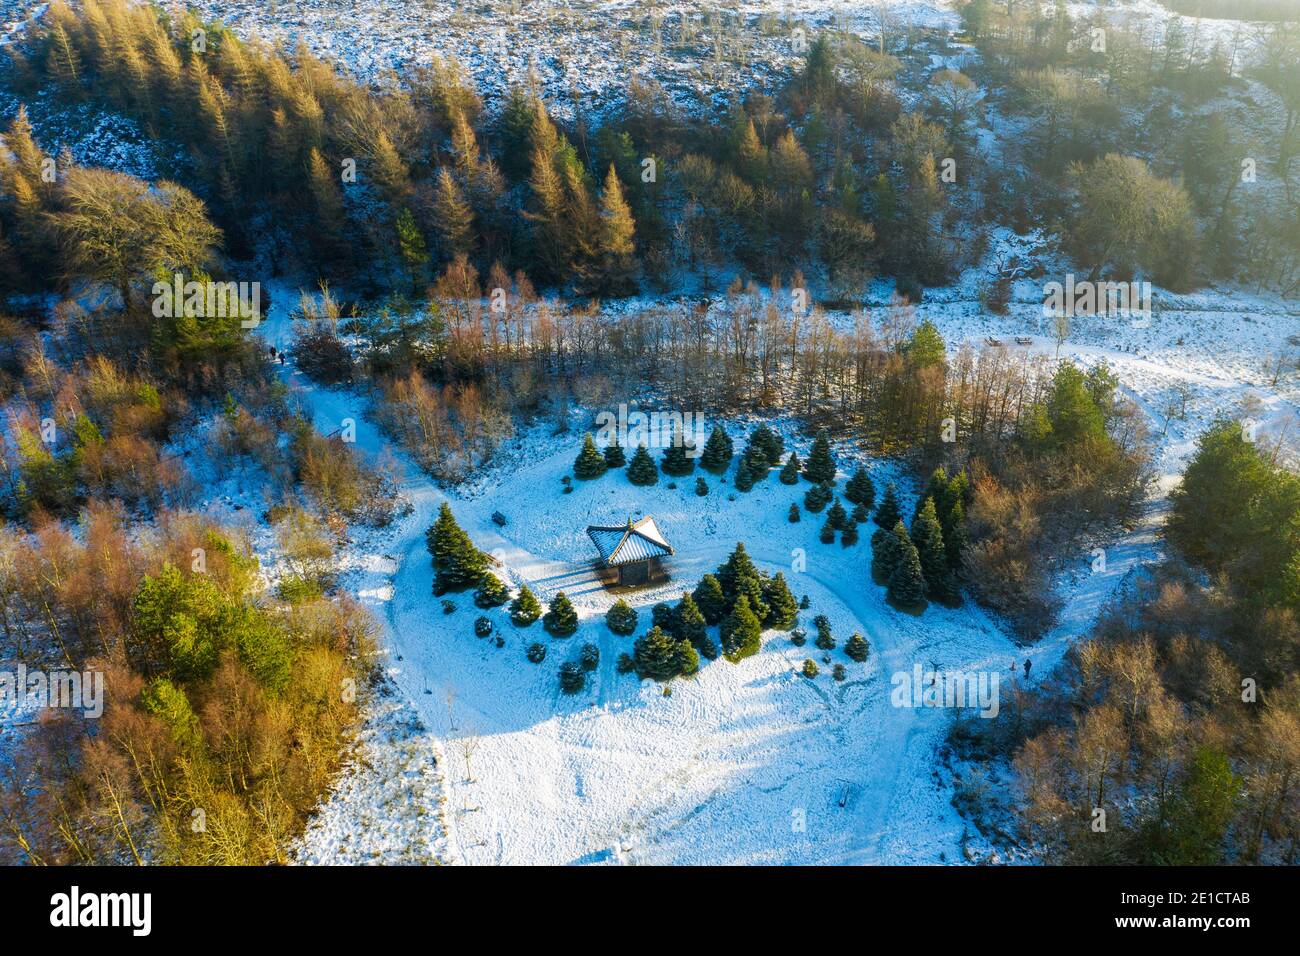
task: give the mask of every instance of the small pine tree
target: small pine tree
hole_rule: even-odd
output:
[[[582,448],[573,467],[574,476],[581,480],[593,480],[604,475],[608,467],[604,457],[597,448],[591,434],[587,433],[584,438]]]
[[[616,662],[616,671],[620,674],[624,674],[632,672],[635,668],[635,662],[632,656],[625,652],[619,655]]]
[[[695,460],[688,456],[688,448],[685,442],[673,439],[664,454],[661,467],[665,474],[676,477],[681,477],[691,474],[695,469]]]
[[[892,530],[880,528],[873,533],[871,541],[872,549],[871,574],[874,582],[886,586],[901,557],[901,550]]]
[[[798,606],[795,598],[790,590],[782,573],[778,573],[766,582],[763,593],[764,602],[767,606],[768,612],[764,622],[767,627],[778,630],[789,631],[797,621]]]
[[[788,515],[788,521],[791,523],[798,523],[801,519],[801,514],[797,503],[791,503]]]
[[[727,613],[728,601],[723,591],[718,577],[713,574],[705,574],[693,592],[694,601],[709,624],[715,625],[721,622]]]
[[[555,637],[568,637],[577,631],[578,621],[576,611],[563,591],[557,593],[550,603],[547,613],[543,616],[543,625],[546,631]]]
[[[623,448],[616,440],[604,449],[603,455],[607,469],[616,469],[624,467],[626,463],[626,456]]]
[[[875,494],[874,484],[865,468],[859,467],[846,485],[845,498],[850,502],[869,510],[874,506]]]
[[[617,635],[628,636],[635,631],[638,619],[636,611],[624,599],[619,599],[606,613],[605,620],[610,630]]]
[[[843,530],[848,524],[848,515],[842,504],[837,497],[827,512],[827,520],[833,529],[837,531]]]
[[[706,480],[703,476],[697,476],[695,486],[695,494],[700,497],[707,496],[709,492],[709,487]]]
[[[545,659],[547,652],[547,648],[542,643],[533,643],[526,649],[526,657],[532,663],[539,664]]]
[[[644,445],[639,445],[627,468],[627,478],[633,485],[642,486],[648,486],[656,484],[658,480],[658,468]]]
[[[847,677],[847,673],[843,664],[838,663],[834,665],[832,673],[833,679],[839,682],[845,681]]]
[[[505,584],[493,574],[485,573],[479,586],[474,595],[474,604],[483,609],[498,607],[506,603],[509,599],[509,592]]]
[[[952,504],[945,523],[942,528],[945,551],[949,568],[956,572],[961,569],[963,560],[963,553],[968,541],[966,527],[964,506],[961,500],[957,499]]]
[[[874,521],[879,527],[892,531],[894,527],[901,519],[901,513],[898,506],[896,490],[894,483],[890,482],[887,487],[874,517]]]
[[[841,543],[843,547],[854,547],[859,541],[859,533],[856,525],[851,524],[842,531]]]
[[[916,548],[900,520],[895,526],[894,533],[900,544],[900,558],[889,577],[887,585],[887,597],[895,606],[909,610],[919,610],[925,608],[926,582],[921,566],[920,557]]]
[[[570,661],[562,664],[559,671],[559,680],[562,691],[567,694],[575,694],[580,692],[584,689],[586,681],[586,675],[581,665],[577,662]]]
[[[519,627],[526,627],[538,620],[542,613],[542,609],[540,603],[528,586],[524,585],[511,603],[510,608],[510,616],[512,623]]]
[[[743,595],[738,598],[732,611],[723,621],[721,627],[722,647],[726,658],[733,663],[757,653],[761,646],[762,624],[751,608],[748,597]]]
[[[743,492],[748,492],[753,488],[754,482],[754,477],[748,460],[743,455],[738,466],[734,483],[736,490]]]
[[[867,521],[870,517],[869,509],[866,505],[859,503],[854,508],[850,515],[850,521],[855,525],[861,524]]]
[[[693,675],[698,671],[700,658],[697,651],[690,641],[683,639],[676,641],[675,650],[675,661],[678,674],[685,676]]]
[[[493,630],[493,624],[490,619],[484,616],[480,616],[475,619],[474,626],[475,635],[480,638],[485,638],[491,634]]]
[[[676,623],[676,636],[686,640],[697,646],[703,641],[707,639],[707,622],[691,594],[683,594],[674,614]]]
[[[819,533],[819,541],[823,544],[830,544],[834,542],[836,533],[833,522],[828,518],[823,525]]]
[[[944,544],[933,497],[927,496],[917,516],[913,519],[910,537],[918,552],[920,563],[926,582],[928,596],[933,600],[951,604],[956,600],[957,593]]]
[[[715,425],[705,445],[699,464],[706,470],[716,474],[723,474],[727,469],[733,456],[733,441],[720,425]]]
[[[813,514],[821,511],[831,499],[831,494],[824,485],[814,485],[805,493],[804,502],[805,509]]]
[[[458,525],[448,504],[444,501],[440,508],[438,517],[426,533],[427,546],[432,558],[435,576],[434,581],[434,594],[440,595],[449,591],[463,590],[480,582],[488,567],[488,558],[474,546],[470,538]]]
[[[805,659],[801,668],[801,672],[804,677],[811,679],[816,678],[820,672],[818,667],[815,662],[810,659]]]
[[[837,644],[829,624],[818,625],[818,634],[815,642],[815,646],[822,650],[829,651],[834,650]]]
[[[782,484],[793,485],[798,483],[800,475],[800,464],[796,451],[791,451],[789,457],[779,473],[779,479]]]
[[[860,663],[866,661],[870,651],[870,647],[868,643],[859,632],[854,632],[848,641],[845,646],[845,653],[850,659]]]
[[[672,636],[677,637],[678,623],[674,607],[665,602],[658,602],[652,608],[652,626],[660,628]]]
[[[600,652],[598,646],[591,643],[587,643],[581,648],[579,660],[583,670],[590,672],[595,671],[599,664],[600,656]]]
[[[681,658],[677,646],[677,642],[660,628],[653,627],[642,637],[637,639],[634,645],[633,657],[634,665],[639,677],[663,681],[670,680],[679,673]]]
[[[920,514],[926,499],[930,498],[934,501],[936,512],[936,517],[946,511],[949,479],[945,470],[941,465],[935,469],[924,492],[917,500],[914,516]]]
[[[821,431],[815,438],[808,458],[804,465],[803,474],[806,479],[815,484],[835,484],[836,468],[828,437],[825,431]]]

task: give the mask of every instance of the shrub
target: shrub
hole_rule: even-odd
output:
[[[595,644],[589,643],[583,645],[580,652],[580,661],[582,668],[586,671],[594,671],[599,665],[600,654],[599,649]]]
[[[845,680],[847,676],[846,670],[843,664],[836,663],[834,666],[832,673],[833,679],[839,682],[841,682]]]
[[[574,476],[581,480],[591,480],[596,479],[604,475],[608,467],[605,458],[597,448],[591,434],[587,433],[584,438],[582,448],[574,464],[573,470]]]
[[[625,674],[631,672],[635,669],[635,662],[632,656],[625,652],[619,655],[616,664],[616,671],[620,674]]]
[[[801,514],[797,503],[791,503],[788,515],[788,521],[791,523],[798,523],[801,519]]]
[[[793,644],[800,647],[805,645],[806,641],[806,631],[801,628],[796,628],[791,632],[790,639]]]
[[[578,618],[575,610],[565,594],[561,591],[557,593],[550,603],[549,608],[543,619],[543,625],[546,631],[555,637],[567,637],[576,632],[578,625]]]
[[[480,616],[475,619],[474,626],[475,635],[480,638],[484,638],[490,635],[493,630],[493,624],[491,620],[484,616]]]
[[[702,497],[708,495],[709,489],[707,482],[703,476],[697,476],[695,486],[695,494]]]
[[[500,579],[486,572],[474,595],[474,602],[477,607],[486,609],[498,607],[506,603],[509,599],[509,590]]]
[[[542,613],[541,605],[535,595],[527,585],[523,585],[519,593],[510,604],[510,617],[513,624],[518,627],[526,627],[538,620]]]
[[[576,694],[584,689],[586,681],[586,676],[582,666],[575,662],[570,661],[562,664],[559,670],[559,680],[562,691],[567,694]]]
[[[441,604],[442,612],[446,615],[450,615],[456,611],[457,607],[456,603],[449,599],[442,599]]]
[[[529,661],[535,664],[539,664],[544,661],[547,654],[547,649],[542,643],[534,643],[529,645],[526,651],[526,656]]]
[[[810,659],[805,659],[802,667],[801,672],[804,677],[812,679],[817,677],[819,673],[819,669],[814,661]]]
[[[621,636],[628,636],[635,631],[637,624],[637,612],[625,600],[619,599],[606,613],[605,619],[607,625],[612,632]]]

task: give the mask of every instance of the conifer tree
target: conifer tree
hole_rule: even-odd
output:
[[[845,547],[850,547],[856,545],[859,539],[859,533],[856,525],[851,523],[842,531],[841,544]]]
[[[474,239],[473,210],[465,199],[461,188],[445,167],[439,171],[434,200],[434,206],[441,245],[445,258],[451,260],[462,254],[468,255],[472,250]]]
[[[600,203],[599,278],[596,291],[605,295],[619,297],[636,293],[635,273],[637,269],[634,240],[635,226],[630,208],[624,198],[622,187],[611,162],[605,181]]]
[[[836,529],[829,517],[823,524],[819,532],[819,539],[822,544],[832,544],[835,540]]]
[[[910,610],[918,610],[925,607],[926,581],[921,567],[920,558],[916,548],[900,520],[895,526],[894,535],[899,542],[900,554],[898,562],[890,574],[887,586],[887,598],[898,607]]]
[[[768,445],[757,428],[748,441],[741,457],[741,463],[749,472],[752,482],[763,480],[767,475],[771,467],[768,457]]]
[[[804,509],[813,513],[819,513],[831,500],[833,494],[828,486],[824,484],[813,485],[804,495]]]
[[[916,502],[914,516],[919,515],[924,507],[927,498],[932,499],[934,503],[936,518],[940,518],[945,512],[947,504],[947,492],[949,480],[944,469],[941,465],[933,472],[925,490]]]
[[[761,588],[762,576],[748,554],[743,542],[738,542],[726,561],[717,571],[717,580],[728,602],[733,602],[742,591],[744,583],[748,581],[758,581]]]
[[[869,510],[874,506],[875,496],[874,484],[865,468],[859,467],[847,484],[844,496],[851,503],[862,506]]]
[[[887,487],[874,517],[874,521],[879,527],[892,531],[894,527],[901,519],[901,515],[898,505],[894,483],[890,482]]]
[[[864,523],[869,519],[870,515],[868,508],[863,504],[856,504],[850,515],[850,523],[855,526]]]
[[[709,492],[709,487],[703,476],[697,476],[695,487],[695,492],[697,496],[707,496]]]
[[[603,453],[607,469],[615,469],[624,467],[626,463],[625,453],[623,447],[615,440],[605,448]]]
[[[436,520],[426,533],[427,546],[432,558],[435,576],[434,583],[434,593],[439,595],[451,591],[461,590],[478,584],[486,573],[488,558],[474,546],[468,535],[459,527],[447,503],[443,502]]]
[[[510,617],[513,624],[518,627],[527,627],[539,619],[542,613],[542,608],[536,596],[527,585],[523,585],[519,592],[510,604]]]
[[[842,504],[837,497],[827,512],[827,522],[834,531],[839,531],[844,529],[848,523],[848,515]]]
[[[543,616],[543,625],[546,631],[556,637],[569,637],[577,630],[578,622],[576,611],[563,591],[557,593],[550,603],[547,613]]]
[[[806,479],[815,484],[835,484],[836,468],[828,437],[825,431],[821,431],[815,438],[808,458],[804,465],[803,474]]]
[[[886,585],[901,557],[901,550],[892,530],[881,528],[874,532],[871,540],[872,550],[871,573],[873,580],[882,585]]]
[[[569,661],[562,664],[559,671],[559,680],[562,691],[566,694],[575,694],[580,692],[585,688],[586,676],[579,662]]]
[[[727,469],[733,456],[733,441],[720,425],[715,425],[706,443],[699,463],[704,469],[716,474],[723,474]]]
[[[587,433],[584,438],[582,448],[573,468],[574,476],[581,480],[593,480],[604,475],[608,467],[605,458],[598,449],[591,434]]]
[[[801,519],[801,514],[797,503],[791,503],[788,515],[788,519],[789,523],[798,523]]]
[[[951,604],[956,598],[956,591],[943,542],[941,528],[937,517],[934,498],[927,496],[918,515],[913,519],[910,537],[918,552],[921,568],[926,581],[928,595],[931,599]]]
[[[667,681],[678,675],[683,662],[683,656],[679,650],[676,641],[659,627],[653,627],[642,637],[637,639],[634,644],[633,660],[636,672],[641,679],[651,679],[659,681]]]
[[[742,456],[738,465],[736,475],[734,481],[734,485],[737,490],[743,492],[748,492],[753,489],[754,481],[754,477],[748,459]]]
[[[677,639],[675,647],[675,662],[678,674],[684,676],[695,674],[699,668],[699,654],[693,644],[685,639]]]
[[[658,468],[644,445],[639,445],[627,468],[627,478],[633,485],[642,486],[648,486],[656,484],[658,480]]]
[[[676,477],[681,477],[691,474],[695,468],[695,460],[687,455],[688,449],[684,440],[678,441],[676,435],[665,451],[661,467],[665,474]]]
[[[713,574],[705,574],[693,592],[693,598],[708,623],[714,625],[720,623],[726,615],[728,603],[717,576]]]
[[[957,498],[952,504],[945,521],[941,525],[948,566],[955,571],[961,569],[963,552],[968,540],[964,507],[961,499]]]
[[[789,631],[797,621],[798,603],[789,589],[783,574],[779,572],[767,581],[763,593],[763,598],[768,610],[764,622],[767,627],[778,630]]]
[[[606,623],[610,630],[617,635],[628,636],[635,631],[637,624],[637,613],[625,600],[620,598],[606,613]]]
[[[789,485],[797,484],[799,480],[800,470],[800,463],[796,452],[792,450],[785,464],[782,468],[779,474],[779,479],[782,484]]]
[[[417,292],[424,270],[430,259],[426,243],[409,209],[403,207],[395,221],[395,230],[397,235],[399,255],[411,281],[412,293]]]
[[[728,660],[734,663],[759,651],[761,643],[762,624],[750,606],[748,598],[742,595],[737,601],[731,612],[723,621],[721,627],[721,637],[724,654]]]
[[[509,590],[502,581],[491,573],[485,573],[474,595],[474,602],[477,607],[486,608],[498,607],[506,603],[509,599]]]
[[[700,609],[691,595],[688,593],[683,595],[675,611],[675,615],[677,627],[676,632],[677,637],[684,639],[697,646],[707,638],[707,623]]]
[[[846,656],[859,663],[866,661],[869,655],[870,647],[868,643],[859,632],[854,631],[844,648]]]

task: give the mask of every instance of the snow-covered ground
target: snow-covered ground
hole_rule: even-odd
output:
[[[930,863],[961,860],[964,827],[934,761],[947,726],[947,713],[890,706],[890,675],[914,666],[1006,672],[1027,656],[1044,675],[1133,569],[1159,556],[1156,532],[1166,481],[1161,482],[1147,520],[1108,543],[1106,571],[1092,574],[1089,552],[1059,584],[1066,603],[1059,625],[1032,649],[1019,646],[979,608],[932,608],[919,618],[893,611],[868,576],[869,546],[820,545],[816,515],[789,525],[785,512],[803,492],[770,479],[746,495],[709,476],[710,495],[696,497],[693,477],[637,489],[618,471],[562,495],[561,477],[571,472],[583,422],[561,437],[530,430],[503,451],[502,462],[467,490],[447,494],[397,454],[412,513],[389,528],[383,554],[350,572],[344,582],[383,616],[392,677],[441,746],[451,860],[464,863]],[[812,644],[797,649],[784,634],[768,633],[761,654],[737,664],[707,662],[695,678],[662,686],[615,673],[615,659],[633,643],[607,630],[602,616],[614,598],[593,579],[587,527],[651,513],[677,549],[670,584],[634,594],[644,633],[653,602],[674,599],[743,540],[764,571],[784,571],[794,591],[812,599],[801,621],[825,613],[841,645],[857,629],[872,643],[868,663],[854,664],[838,649],[828,656],[848,668],[848,680],[836,684]],[[1218,412],[1263,408],[1261,436],[1284,426],[1300,405],[1294,374],[1273,386],[1264,366],[1300,328],[1291,303],[1213,289],[1193,296],[1157,295],[1163,309],[1148,328],[1090,318],[1076,324],[1060,353],[1084,363],[1106,360],[1151,419],[1161,476],[1177,476],[1201,428]],[[431,572],[423,535],[443,499],[512,585],[528,583],[543,601],[562,589],[580,610],[581,630],[567,641],[512,627],[503,608],[488,613],[506,645],[474,637],[471,595],[452,596],[458,608],[447,615],[431,593]],[[1008,317],[990,316],[974,300],[974,272],[955,287],[928,295],[917,316],[935,319],[952,346],[999,336],[1011,347],[1053,353],[1057,342],[1044,331],[1034,283],[1022,285]],[[364,416],[364,401],[348,392],[317,388],[289,367],[284,371],[326,433],[353,417],[364,454],[394,454]],[[573,697],[560,694],[556,670],[588,641],[600,647],[601,661],[586,690]],[[332,820],[373,818],[380,793],[345,785],[323,812]],[[1188,417],[1165,424],[1160,412],[1178,382],[1188,386]],[[291,323],[280,305],[259,330],[274,345],[288,344]],[[535,640],[549,647],[544,664],[529,664],[523,650]],[[805,658],[819,660],[823,674],[812,681],[796,673]],[[898,475],[890,464],[872,462],[878,487]],[[782,425],[788,446],[806,453],[807,442]],[[855,463],[852,448],[839,448],[841,472]],[[753,423],[725,422],[738,440]],[[276,304],[295,301],[288,289],[273,292]],[[504,529],[490,521],[495,510],[509,517]],[[1015,335],[1033,336],[1030,346],[1013,345]]]

